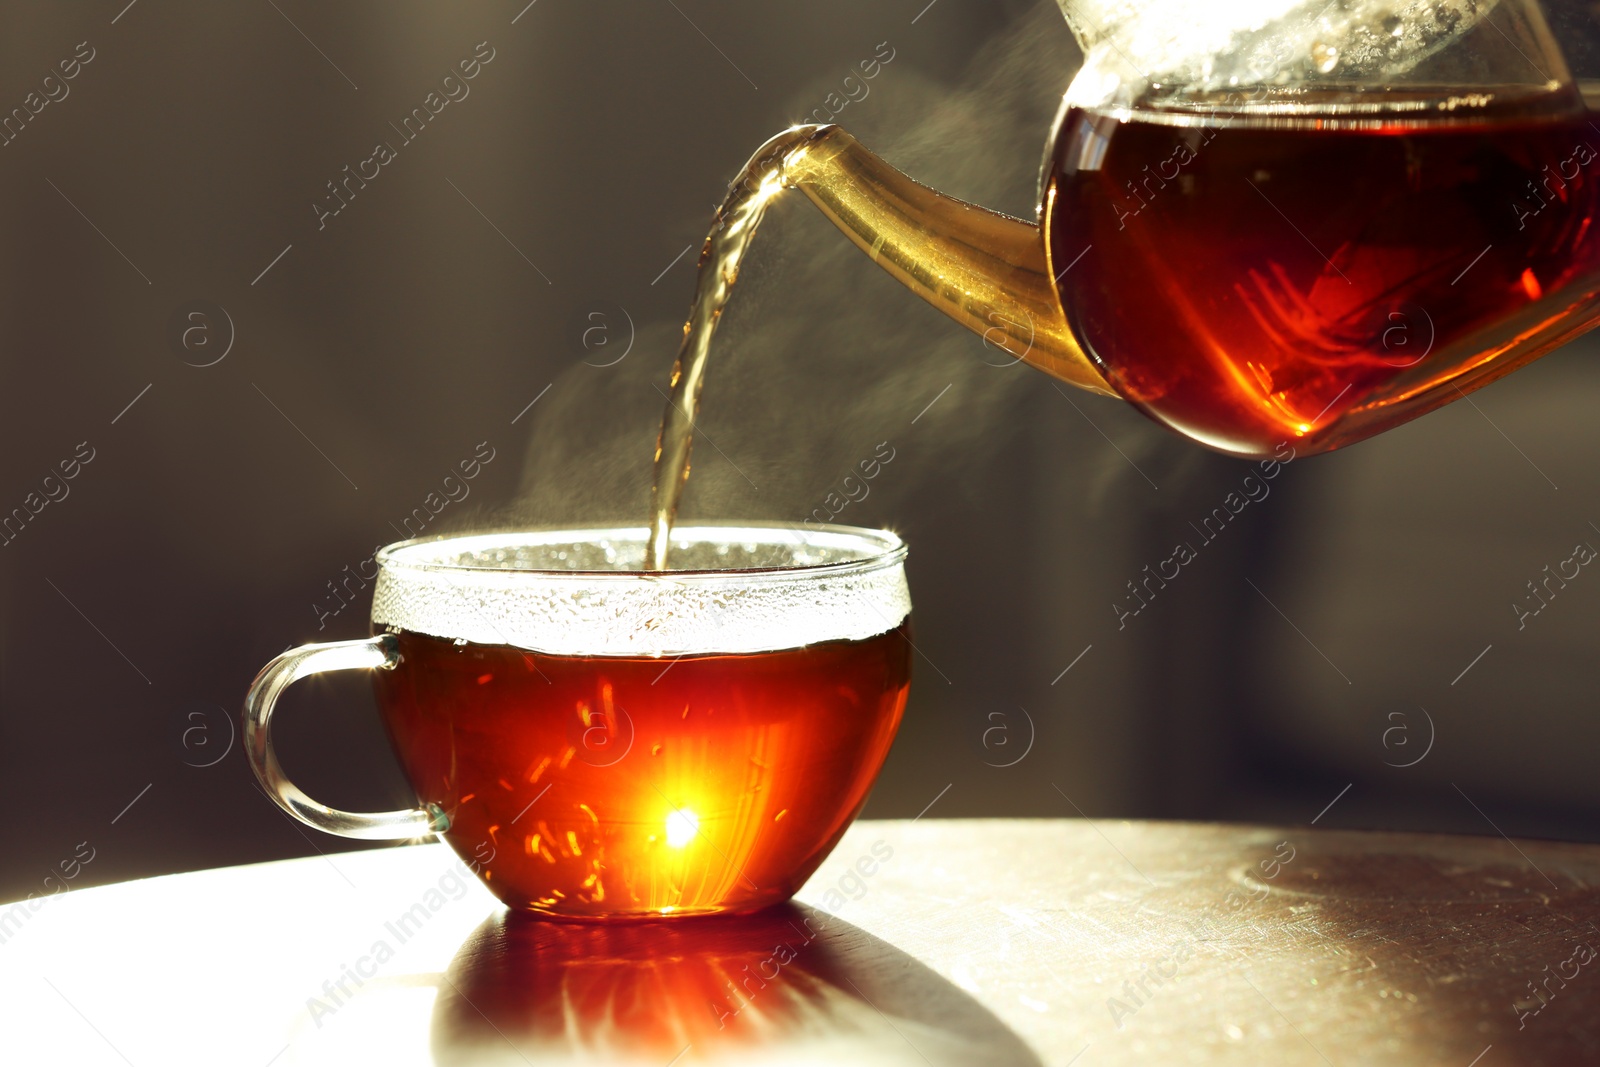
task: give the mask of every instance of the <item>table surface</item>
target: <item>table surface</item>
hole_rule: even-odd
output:
[[[1170,823],[935,820],[857,823],[793,905],[748,918],[598,926],[538,922],[506,914],[442,844],[419,845],[184,874],[60,894],[0,925],[0,1063],[179,1065],[634,1063],[659,1067],[713,1063],[876,1064],[1439,1064],[1457,1067],[1600,1063],[1600,846],[1485,838]]]

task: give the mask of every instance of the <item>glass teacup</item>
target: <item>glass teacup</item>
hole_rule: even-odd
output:
[[[846,527],[807,529],[752,524],[675,529],[671,571],[642,571],[647,530],[626,528],[480,534],[400,543],[379,552],[370,639],[295,648],[267,664],[250,689],[245,708],[246,749],[267,792],[294,817],[326,832],[373,840],[441,835],[507,905],[553,916],[599,919],[750,911],[788,899],[826,857],[860,809],[893,741],[907,698],[911,655],[904,544],[893,534]],[[289,683],[318,672],[372,667],[381,717],[420,807],[367,815],[337,811],[311,800],[285,777],[272,750],[269,728],[274,702]]]

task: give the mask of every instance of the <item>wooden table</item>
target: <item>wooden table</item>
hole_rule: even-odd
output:
[[[215,870],[64,893],[0,929],[0,1062],[8,1064],[218,1065],[635,1063],[654,1067],[725,1064],[1439,1064],[1452,1067],[1600,1063],[1600,847],[1502,839],[1155,823],[931,820],[857,823],[793,906],[752,918],[598,927],[509,919],[439,844]]]

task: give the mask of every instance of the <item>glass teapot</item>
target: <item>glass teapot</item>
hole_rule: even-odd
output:
[[[782,185],[800,189],[874,261],[930,303],[1016,358],[1076,386],[1127,400],[1161,423],[1211,448],[1241,456],[1266,455],[1288,440],[1300,454],[1328,450],[1368,437],[1467,394],[1594,326],[1600,281],[1600,137],[1535,0],[1060,0],[1086,57],[1067,91],[1044,157],[1037,224],[947,198],[892,169],[836,126],[798,127],[774,139],[756,158],[783,146]]]

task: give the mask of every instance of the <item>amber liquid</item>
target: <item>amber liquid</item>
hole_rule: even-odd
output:
[[[910,669],[909,621],[876,637],[753,654],[709,654],[678,658],[558,656],[399,632],[400,670],[374,672],[378,703],[398,757],[421,801],[442,807],[452,823],[444,837],[508,906],[571,916],[619,917],[751,910],[787,899],[810,876],[859,811],[890,746],[905,705]]]
[[[752,158],[731,186],[703,245],[697,269],[696,286],[680,349],[673,367],[668,401],[663,415],[654,460],[646,567],[658,570],[667,569],[671,530],[690,471],[693,434],[713,336],[736,284],[741,262],[772,198],[784,189],[784,165],[790,153],[804,146],[823,127],[798,125],[769,140]]]
[[[1064,310],[1083,347],[1117,391],[1161,423],[1224,452],[1265,455],[1285,440],[1312,452],[1358,439],[1456,397],[1578,333],[1600,286],[1600,236],[1593,225],[1600,200],[1600,133],[1577,104],[1564,98],[1483,111],[1468,118],[1327,119],[1235,116],[1224,123],[1191,114],[1146,116],[1124,121],[1097,112],[1070,111],[1058,135],[1045,202],[1051,255]]]

